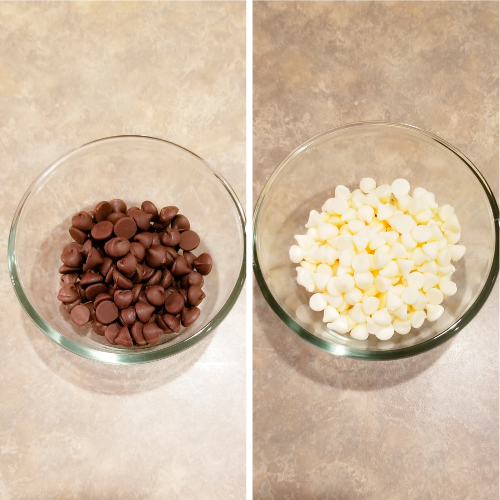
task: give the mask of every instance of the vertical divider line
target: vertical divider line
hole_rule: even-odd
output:
[[[246,496],[247,500],[251,500],[253,496],[253,319],[252,314],[253,298],[252,294],[253,288],[252,260],[253,192],[253,71],[253,0],[246,0],[246,134],[246,236],[246,269],[247,273],[246,286]]]

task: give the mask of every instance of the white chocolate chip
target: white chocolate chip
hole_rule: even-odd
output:
[[[392,282],[391,279],[379,275],[375,277],[374,284],[378,292],[386,292],[388,291],[390,287]]]
[[[394,326],[391,324],[384,326],[378,331],[380,332],[375,333],[376,337],[380,340],[387,340],[391,338],[394,334]]]
[[[323,321],[323,322],[328,323],[330,323],[336,320],[340,315],[338,311],[332,306],[331,305],[327,305],[324,310]]]
[[[335,189],[335,197],[338,198],[342,198],[349,199],[351,195],[350,191],[347,187],[342,185],[338,185]]]
[[[395,319],[393,323],[394,328],[395,332],[400,334],[403,335],[408,334],[411,329],[411,322],[406,320],[403,321],[398,319]]]
[[[360,289],[355,287],[344,295],[344,299],[346,303],[350,305],[354,305],[360,303],[363,297],[363,293]]]
[[[426,225],[419,225],[415,227],[414,227],[411,232],[413,239],[418,243],[423,243],[429,241],[432,235],[431,229]]]
[[[421,289],[424,285],[425,282],[423,274],[417,271],[416,271],[409,274],[407,280],[409,288],[410,287],[416,288],[417,289]]]
[[[444,311],[443,307],[444,306],[431,304],[429,303],[427,306],[427,319],[432,322],[435,321],[440,318]]]
[[[364,313],[362,304],[361,303],[357,303],[351,308],[350,313],[351,318],[357,323],[366,323],[367,315]]]
[[[373,285],[374,281],[374,279],[373,274],[369,271],[365,272],[355,272],[354,275],[354,279],[356,286],[362,290],[365,290],[369,288]]]
[[[378,298],[376,297],[365,297],[362,301],[363,311],[367,316],[371,316],[376,310],[378,310],[380,302]]]
[[[451,256],[451,260],[456,261],[460,260],[464,255],[467,248],[463,245],[450,245]]]
[[[354,288],[355,282],[353,277],[348,274],[344,274],[340,276],[337,276],[337,279],[335,283],[338,290],[343,293],[346,293],[350,291]]]
[[[375,214],[374,210],[371,206],[367,205],[362,205],[357,211],[357,218],[361,221],[363,221],[369,223],[371,222]]]
[[[366,324],[357,324],[350,332],[351,337],[358,340],[365,340],[367,339],[369,335],[367,329]]]
[[[454,282],[446,280],[447,281],[440,282],[439,284],[439,288],[442,293],[444,297],[446,297],[454,295],[457,291],[457,286]]]
[[[385,326],[390,324],[392,320],[391,316],[388,311],[387,308],[382,308],[373,313],[371,317],[377,324]]]
[[[415,311],[413,312],[408,314],[408,318],[411,323],[411,326],[415,328],[420,328],[425,320],[426,318],[426,313],[422,311]]]
[[[374,179],[370,178],[363,178],[360,182],[359,186],[360,186],[361,191],[365,193],[369,193],[374,190],[376,189],[376,182]]]
[[[301,248],[297,245],[293,245],[290,249],[289,253],[290,259],[293,263],[300,263],[303,259],[307,253],[307,251]]]
[[[349,329],[349,326],[348,321],[346,316],[341,316],[332,322],[327,324],[327,328],[328,328],[338,333],[343,334],[347,333]]]
[[[313,311],[322,311],[326,308],[327,304],[327,301],[324,296],[320,293],[315,293],[317,294],[312,295],[309,302],[309,305]]]
[[[412,305],[416,303],[419,298],[419,294],[418,289],[411,287],[405,287],[401,295],[401,300],[408,305]]]
[[[408,181],[404,179],[396,179],[391,185],[391,189],[393,194],[398,198],[408,195],[408,194],[410,190],[410,185]]]

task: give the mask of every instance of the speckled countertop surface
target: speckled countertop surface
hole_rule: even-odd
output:
[[[1,500],[56,499],[155,499],[244,498],[245,484],[245,304],[244,292],[224,322],[206,339],[193,348],[170,359],[140,366],[120,367],[99,364],[74,356],[45,337],[28,319],[17,300],[9,280],[6,262],[8,231],[17,204],[31,181],[55,159],[77,146],[97,138],[123,134],[153,135],[184,145],[209,161],[226,177],[243,203],[245,196],[245,4],[241,2],[37,2],[31,3],[1,2],[0,7],[0,219],[1,235],[0,302],[2,333],[2,360],[0,367],[0,496]]]
[[[311,346],[287,329],[270,309],[255,284],[254,305],[254,498],[265,499],[399,500],[404,499],[498,499],[498,284],[477,317],[453,340],[425,354],[405,360],[375,363],[333,357]],[[344,122],[383,120],[409,123],[434,132],[459,148],[478,166],[497,195],[498,186],[498,2],[254,2],[254,192],[255,202],[270,173],[289,152],[313,135]]]

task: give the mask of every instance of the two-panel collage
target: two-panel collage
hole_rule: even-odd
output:
[[[1,225],[0,500],[499,500],[499,2],[491,1],[194,1],[0,1],[0,217]]]

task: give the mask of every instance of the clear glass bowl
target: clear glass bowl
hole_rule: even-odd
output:
[[[280,319],[302,338],[330,353],[355,358],[379,360],[400,358],[421,353],[446,341],[459,331],[477,314],[490,293],[498,273],[499,262],[498,247],[498,206],[488,184],[469,159],[452,146],[434,135],[409,125],[380,122],[370,122],[343,125],[316,136],[295,149],[277,168],[265,186],[255,207],[253,245],[255,275],[264,297]],[[371,335],[366,341],[355,340],[348,335],[328,334],[321,313],[313,312],[308,306],[310,294],[297,284],[295,266],[289,259],[289,247],[296,243],[293,235],[304,234],[309,212],[314,209],[320,210],[325,200],[333,196],[335,188],[339,183],[356,190],[362,177],[373,177],[379,184],[390,183],[397,178],[406,178],[413,188],[420,186],[434,193],[439,204],[449,204],[455,207],[462,229],[461,243],[468,247],[464,258],[458,262],[453,279],[457,284],[458,292],[444,301],[445,312],[438,321],[430,323],[426,320],[420,329],[413,329],[406,335],[395,334],[389,341],[380,341]]]
[[[98,140],[73,150],[47,168],[32,184],[23,197],[14,216],[9,237],[8,262],[14,289],[24,309],[36,325],[50,338],[70,351],[93,360],[117,364],[130,364],[152,361],[173,355],[197,343],[219,324],[232,308],[242,288],[245,278],[245,220],[242,207],[231,187],[206,161],[180,146],[155,138],[136,136],[121,136]],[[174,204],[190,221],[193,229],[200,235],[201,243],[195,253],[210,252],[214,263],[212,272],[206,277],[204,288],[206,297],[200,306],[201,314],[197,321],[172,341],[148,347],[126,348],[107,344],[104,338],[95,334],[88,324],[80,328],[72,323],[56,297],[61,284],[58,269],[61,264],[60,257],[63,246],[72,240],[68,232],[72,215],[82,210],[91,210],[99,201],[121,198],[130,206],[135,206],[149,199],[159,208]]]

